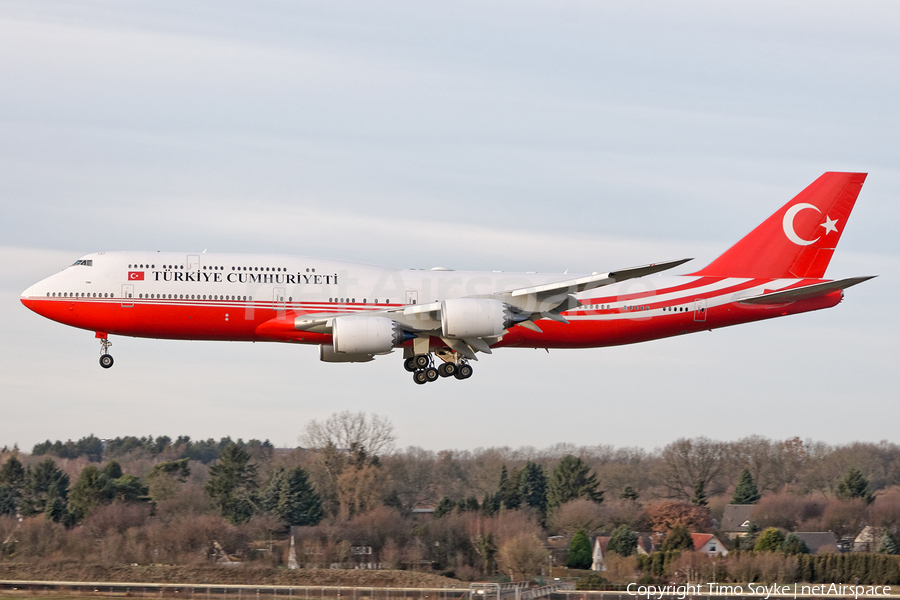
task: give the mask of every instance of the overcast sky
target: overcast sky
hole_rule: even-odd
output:
[[[680,437],[800,436],[832,442],[897,440],[900,392],[898,193],[900,189],[900,6],[895,2],[452,2],[68,2],[0,1],[0,446],[85,436],[153,435],[260,438],[292,447],[307,421],[345,410],[373,412],[392,420],[402,445],[433,449],[574,444],[658,447]],[[361,365],[319,363],[315,347],[112,338],[116,367],[103,371],[94,334],[49,322],[19,304],[21,291],[91,251],[158,250],[297,254],[338,258],[400,267],[591,272],[694,256],[693,269],[707,263],[828,169],[870,173],[827,275],[881,277],[849,290],[843,304],[829,310],[627,347],[572,351],[502,350],[477,362],[473,378],[416,386],[396,354]]]

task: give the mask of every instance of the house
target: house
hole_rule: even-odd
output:
[[[834,532],[795,532],[795,535],[801,539],[806,545],[809,550],[810,554],[829,553],[838,553],[838,540]]]
[[[691,534],[695,552],[703,553],[712,556],[727,556],[728,551],[722,543],[714,534],[695,533]]]
[[[721,530],[728,538],[732,539],[743,536],[747,534],[751,518],[752,511],[755,505],[745,505],[729,504],[725,506],[722,521]]]
[[[662,534],[649,532],[637,532],[638,544],[636,551],[638,555],[648,555],[656,551],[664,538]]]
[[[593,559],[591,567],[591,570],[598,571],[606,571],[605,556],[608,542],[610,538],[607,536],[598,536],[594,538],[593,549]]]
[[[882,528],[871,526],[865,526],[859,534],[854,538],[851,549],[852,552],[875,552],[879,544],[880,538],[882,534]]]

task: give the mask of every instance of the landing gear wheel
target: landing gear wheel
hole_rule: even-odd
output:
[[[415,372],[416,368],[416,366],[414,362],[414,358],[409,358],[405,360],[404,361],[404,368],[409,372]]]
[[[413,358],[416,367],[422,369],[427,368],[430,364],[430,359],[428,355],[422,354],[424,355],[418,355]]]
[[[473,370],[471,366],[467,364],[463,364],[459,366],[458,370],[455,375],[456,378],[462,380],[467,379],[472,376]]]
[[[422,385],[428,382],[426,374],[424,370],[416,370],[413,375],[413,379],[416,384]]]
[[[101,334],[105,337],[100,337],[101,351],[101,355],[99,361],[101,366],[105,369],[112,367],[114,362],[113,357],[108,352],[112,344],[105,336],[107,334]],[[98,337],[101,335],[99,332]]]
[[[441,377],[449,377],[455,375],[458,369],[456,364],[452,363],[443,363],[437,368],[438,372]]]
[[[436,381],[439,377],[439,373],[437,369],[432,367],[425,369],[424,373],[428,382]]]

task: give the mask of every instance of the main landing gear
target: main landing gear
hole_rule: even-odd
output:
[[[464,357],[449,353],[439,355],[444,362],[438,367],[434,368],[434,360],[431,354],[423,354],[410,357],[404,360],[404,368],[409,372],[413,373],[413,379],[415,383],[421,385],[435,381],[440,377],[454,377],[461,380],[471,377],[473,370]]]
[[[114,363],[114,359],[108,352],[109,348],[113,344],[105,337],[100,338],[101,348],[101,355],[99,360],[100,364],[104,369],[108,369],[112,367]]]

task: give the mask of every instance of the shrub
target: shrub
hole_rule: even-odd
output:
[[[780,551],[785,541],[785,536],[778,528],[770,527],[762,532],[757,539],[754,549],[755,552],[773,552]]]

